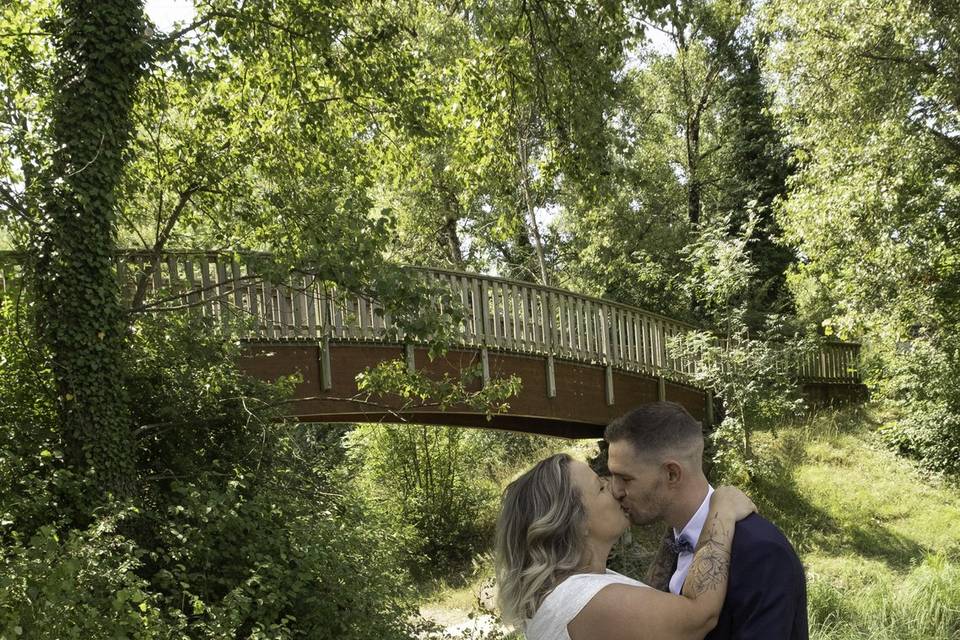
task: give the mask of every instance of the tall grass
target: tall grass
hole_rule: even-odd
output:
[[[808,588],[811,640],[960,640],[960,567],[940,554],[926,557],[919,567],[905,575],[884,576],[877,575],[874,582],[859,589],[849,590],[833,585],[826,576],[810,580]]]

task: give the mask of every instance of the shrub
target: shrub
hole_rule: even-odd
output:
[[[416,633],[408,575],[395,559],[404,539],[372,517],[364,495],[346,482],[341,445],[305,426],[276,419],[288,385],[267,385],[244,377],[236,367],[238,345],[224,341],[202,318],[166,317],[142,319],[131,338],[127,361],[133,408],[131,429],[138,451],[138,491],[127,504],[106,504],[79,525],[61,512],[60,497],[79,481],[62,469],[48,373],[30,355],[28,332],[15,330],[8,314],[0,317],[0,531],[3,541],[0,570],[0,637],[61,638],[81,637],[302,638],[329,639],[408,638]]]
[[[350,446],[361,470],[359,479],[364,489],[381,505],[384,516],[407,530],[411,545],[408,561],[421,579],[465,567],[474,554],[486,546],[498,486],[485,471],[485,462],[492,459],[484,437],[473,431],[458,428],[423,425],[370,425],[360,426],[349,435]]]

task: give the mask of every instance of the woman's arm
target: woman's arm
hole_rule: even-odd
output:
[[[568,625],[568,632],[573,640],[701,640],[716,624],[726,592],[730,562],[730,553],[735,523],[756,509],[748,498],[734,488],[721,487],[715,493],[681,597],[653,589],[614,584],[601,590]]]

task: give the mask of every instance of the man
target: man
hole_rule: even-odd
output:
[[[609,424],[605,431],[612,491],[634,524],[643,525],[661,521],[673,528],[667,541],[676,557],[675,568],[668,569],[670,591],[679,594],[693,559],[693,550],[704,524],[713,490],[703,473],[702,464],[704,441],[701,425],[680,405],[670,402],[657,402],[639,407]],[[736,524],[730,561],[731,565],[727,594],[717,627],[706,636],[706,640],[808,640],[805,580],[801,563],[791,545],[777,527],[759,515],[754,514]]]

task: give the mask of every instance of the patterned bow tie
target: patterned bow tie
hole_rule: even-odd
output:
[[[667,540],[667,544],[672,551],[677,554],[684,553],[694,553],[694,546],[685,536],[681,536],[677,539],[673,540]]]

